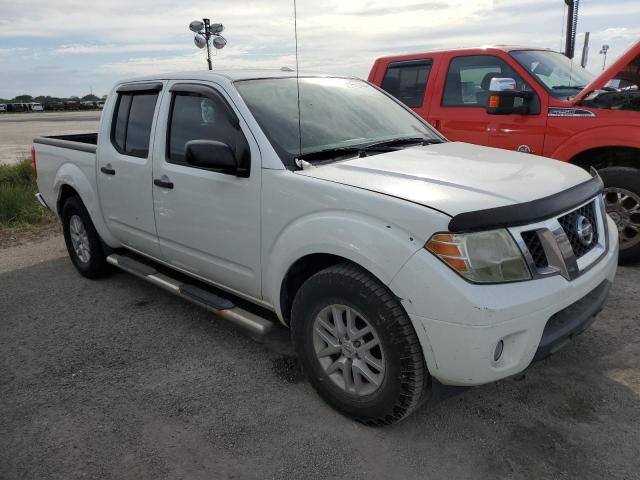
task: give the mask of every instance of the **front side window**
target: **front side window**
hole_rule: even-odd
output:
[[[580,66],[580,64],[571,60],[564,55],[556,52],[540,50],[520,50],[510,52],[510,55],[526,70],[530,73],[549,91],[551,95],[557,98],[564,98],[575,95],[580,91],[596,77]]]
[[[119,95],[114,116],[111,137],[114,147],[121,153],[132,156],[143,158],[148,156],[151,131],[158,95],[157,91],[152,93],[123,93]]]
[[[415,138],[438,141],[443,141],[424,121],[393,99],[364,81],[348,78],[300,77],[299,82],[299,111],[298,106],[298,91],[296,78],[276,78],[238,81],[234,84],[256,120],[287,168],[295,169],[294,159],[301,154],[306,155],[325,150],[340,148],[353,148],[387,140]]]
[[[238,158],[241,168],[248,169],[250,165],[250,152],[248,143],[242,132],[230,117],[228,111],[229,107],[223,104],[221,99],[214,95],[208,96],[190,92],[176,92],[173,97],[168,134],[167,155],[168,161],[172,163],[185,164],[186,145],[191,140],[208,140],[221,142],[230,146]]]
[[[442,106],[459,107],[486,107],[489,97],[490,85],[492,78],[513,78],[516,82],[516,90],[525,91],[531,90],[518,74],[505,62],[500,58],[490,55],[475,55],[471,56],[456,57],[451,60],[447,74],[442,102]]]
[[[432,64],[431,60],[417,60],[419,61],[395,62],[390,63],[385,73],[381,86],[381,88],[401,101],[408,106],[414,108],[422,107],[427,83]]]

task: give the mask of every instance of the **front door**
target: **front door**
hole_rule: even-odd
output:
[[[540,100],[537,94],[507,62],[494,55],[468,55],[451,57],[447,68],[443,72],[443,94],[439,105],[432,106],[429,120],[450,140],[517,150],[519,146],[527,147],[530,152],[541,154],[544,140],[544,131],[546,123],[546,109],[539,108]],[[518,90],[534,92],[538,112],[534,115],[513,114],[509,115],[491,115],[486,112],[491,78],[514,78]]]
[[[146,84],[137,83],[121,86],[118,90],[111,122],[105,122],[105,129],[100,133],[97,163],[97,184],[103,216],[112,234],[125,245],[143,253],[158,258],[160,253],[154,218],[152,180],[152,162],[153,146],[150,141],[157,121],[156,113],[159,95],[163,85],[159,82]]]
[[[217,84],[172,82],[169,94],[163,98],[162,112],[166,112],[159,123],[154,159],[154,203],[158,235],[164,260],[168,263],[212,283],[237,293],[256,297],[260,297],[260,200],[261,160],[257,143],[243,120],[224,91]],[[222,142],[231,147],[243,170],[237,174],[222,173],[192,166],[186,160],[186,144],[194,140],[206,140]]]

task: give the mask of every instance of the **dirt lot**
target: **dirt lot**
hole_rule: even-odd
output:
[[[58,135],[76,133],[88,133],[97,131],[101,111],[73,111],[71,112],[32,112],[26,113],[0,114],[0,163],[12,163],[21,158],[28,157],[33,138],[40,136]]]
[[[480,478],[531,479],[551,478],[640,479],[640,267],[620,269],[608,305],[594,326],[559,353],[531,367],[519,382],[513,379],[462,391],[443,392],[401,425],[375,430],[349,421],[327,407],[301,378],[283,328],[259,344],[210,314],[126,274],[117,272],[105,280],[89,281],[78,276],[65,255],[61,238],[57,235],[45,241],[0,249],[0,479],[88,478],[149,479],[301,478],[400,479]]]

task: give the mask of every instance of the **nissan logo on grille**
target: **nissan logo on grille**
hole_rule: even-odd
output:
[[[579,240],[583,245],[588,246],[593,242],[594,236],[594,231],[592,222],[584,215],[579,215],[576,220],[576,232]]]

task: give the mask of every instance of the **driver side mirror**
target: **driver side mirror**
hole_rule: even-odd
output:
[[[195,167],[229,174],[238,174],[239,168],[239,164],[233,149],[225,143],[209,140],[192,140],[186,143],[185,150],[185,160],[187,164]]]
[[[539,113],[539,104],[536,112],[534,101],[534,93],[527,91],[520,91],[516,90],[516,81],[512,78],[496,78],[491,78],[488,101],[486,107],[486,113],[496,115],[521,114],[535,114]]]

